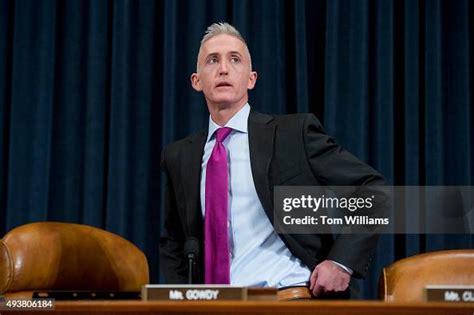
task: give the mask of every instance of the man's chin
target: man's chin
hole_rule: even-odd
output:
[[[233,108],[237,108],[241,107],[247,102],[245,98],[240,98],[236,99],[235,97],[227,97],[223,96],[221,97],[215,97],[211,99],[206,99],[208,106],[212,107],[212,108],[220,110]]]

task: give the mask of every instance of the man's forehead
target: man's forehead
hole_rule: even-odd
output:
[[[246,47],[245,43],[238,38],[234,36],[226,34],[219,34],[209,39],[201,45],[201,50],[206,52],[206,54],[217,53],[223,50],[231,51],[241,53],[245,51]]]

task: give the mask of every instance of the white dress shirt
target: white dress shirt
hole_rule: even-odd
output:
[[[230,271],[231,284],[241,286],[263,286],[280,287],[305,284],[309,279],[311,271],[297,257],[292,254],[275,231],[264,210],[256,192],[251,170],[247,122],[251,107],[247,103],[240,111],[231,118],[225,126],[233,129],[229,136],[223,141],[227,154],[229,177],[229,188],[228,226],[231,262]],[[204,217],[205,213],[205,184],[207,163],[215,143],[215,131],[220,127],[209,117],[209,130],[202,160],[201,187],[201,207]]]

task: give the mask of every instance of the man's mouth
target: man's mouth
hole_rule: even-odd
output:
[[[222,87],[231,87],[232,85],[230,83],[226,82],[221,82],[216,85],[217,88]]]

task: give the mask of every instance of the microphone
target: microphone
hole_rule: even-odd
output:
[[[184,245],[184,253],[188,260],[188,283],[191,284],[193,283],[193,268],[198,258],[199,254],[199,242],[197,238],[193,237],[188,237],[185,242]]]

